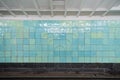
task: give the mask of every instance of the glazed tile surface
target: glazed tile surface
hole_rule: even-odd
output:
[[[82,21],[72,20],[5,20],[0,20],[0,63],[30,63],[34,62],[39,63],[86,63],[120,63],[120,21],[118,20],[86,20]]]

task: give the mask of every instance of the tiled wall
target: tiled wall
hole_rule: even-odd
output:
[[[113,21],[115,20],[86,20],[84,21],[70,20],[23,20],[0,20],[0,63],[7,63],[7,62],[11,63],[15,62],[16,63],[33,63],[31,62],[38,63],[43,63],[47,62],[52,63],[52,62],[59,63],[110,63],[120,63],[120,22],[119,20]]]

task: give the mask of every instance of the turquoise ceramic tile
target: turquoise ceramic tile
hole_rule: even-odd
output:
[[[60,55],[59,51],[54,51],[53,55],[56,56],[60,56]]]
[[[98,57],[96,62],[100,62],[98,63],[103,62],[103,57]]]
[[[72,51],[72,53],[70,54],[73,54],[69,56],[73,56],[71,57],[77,56],[79,59],[78,55],[78,51]]]
[[[30,50],[30,49],[29,45],[23,45],[23,50],[26,51]]]
[[[43,45],[42,47],[41,45],[41,49],[45,51],[49,50],[48,49],[48,46],[47,45]]]
[[[31,39],[35,39],[35,32],[30,32],[29,34]]]
[[[4,39],[3,43],[4,45],[8,45],[11,44],[11,40],[9,39]]]
[[[5,61],[6,63],[11,62],[11,57],[5,57]]]
[[[66,57],[62,56],[61,58],[60,56],[60,62],[62,63],[66,63]]]
[[[85,51],[90,51],[91,49],[91,45],[85,45],[84,48]]]
[[[79,39],[73,39],[72,42],[73,45],[75,45],[79,44]]]
[[[85,39],[84,38],[80,38],[78,44],[81,45],[85,45]]]
[[[67,51],[65,52],[66,56],[71,56],[72,55],[72,51]]]
[[[29,51],[25,51],[23,52],[25,57],[29,57],[30,56],[30,52]]]
[[[23,44],[23,39],[18,38],[20,39],[16,39],[16,44],[21,45]]]
[[[78,61],[78,57],[72,57],[72,62],[75,63]]]
[[[115,38],[114,40],[114,44],[115,44],[118,45],[116,44],[120,45],[120,38]]]
[[[12,45],[11,49],[12,51],[16,51],[17,49],[17,45]]]
[[[48,45],[47,47],[48,51],[53,51],[54,50],[53,45]]]
[[[40,39],[36,39],[35,37],[35,44],[42,44],[42,40]]]
[[[103,44],[103,40],[101,39],[97,39],[91,38],[90,40],[91,44],[97,44],[95,45],[99,44]]]
[[[59,56],[68,56],[66,55],[67,51],[60,51],[59,54]]]
[[[28,56],[24,56],[23,61],[24,62],[30,62],[30,58]]]
[[[42,61],[43,63],[47,63],[48,61],[48,57],[44,56],[42,56]]]
[[[10,62],[17,63],[17,57],[13,57],[12,55],[11,60],[12,61]]]
[[[78,45],[74,45],[73,47],[72,45],[72,50],[75,51],[77,51],[79,47]]]
[[[0,58],[0,63],[5,63],[5,58],[1,57]]]
[[[3,57],[5,56],[5,53],[1,51],[0,52],[0,56]]]
[[[42,50],[41,45],[37,44],[38,45],[34,45],[36,46],[35,50],[37,51],[41,51]]]
[[[120,50],[118,50],[117,52],[116,50],[115,57],[120,57]]]
[[[17,51],[12,51],[11,56],[13,57],[17,57],[18,55]]]
[[[85,57],[85,52],[83,51],[79,51],[78,54],[78,56],[83,57]]]
[[[119,53],[120,45],[119,47],[120,41],[120,30],[119,26],[120,22],[119,20],[89,20],[83,21],[63,20],[26,20],[24,21],[20,20],[14,21],[14,20],[9,23],[8,22],[4,20],[0,22],[4,24],[6,23],[9,25],[5,26],[0,26],[0,56],[1,54],[0,62],[3,63],[8,62],[10,63],[15,62],[19,62],[24,63],[29,62],[27,63],[34,62],[41,63],[48,62],[52,62],[63,63],[61,62],[67,63],[71,62],[72,63],[97,63],[95,62],[104,63],[110,63],[114,62],[115,63],[119,63],[120,61],[120,57]]]
[[[85,57],[89,57],[92,56],[91,53],[91,51],[85,51],[84,54]]]
[[[36,46],[34,45],[29,45],[30,51],[35,50],[36,50]]]
[[[87,63],[90,63],[91,61],[91,57],[87,57],[87,55],[84,59],[85,61],[83,62]]]
[[[6,51],[5,53],[5,57],[10,57],[11,55],[11,51]]]
[[[11,48],[11,45],[7,45],[6,47],[5,45],[5,50],[7,51],[11,50],[12,46]]]
[[[91,51],[91,53],[90,57],[93,57],[97,55],[96,51]]]
[[[37,52],[36,51],[30,51],[29,54],[30,57],[34,57],[37,56]],[[39,53],[40,54],[40,53]],[[40,56],[40,55],[39,55]]]
[[[4,51],[5,50],[5,46],[6,45],[2,44],[0,46],[0,51]]]
[[[59,40],[59,43],[62,45],[66,45],[66,41],[64,40]]]
[[[85,63],[85,57],[80,57],[79,55],[78,61],[82,63]]]
[[[22,51],[23,49],[23,45],[18,45],[17,48],[17,50]]]
[[[41,36],[40,32],[35,32],[35,38],[37,39],[41,38]],[[33,33],[32,36],[33,37],[34,37]],[[31,36],[31,35],[30,34],[30,36]]]
[[[40,43],[44,45],[48,44],[48,39],[40,39],[39,42]]]
[[[23,57],[18,57],[17,60],[19,63],[23,63],[24,60]]]
[[[23,39],[23,44],[27,45],[30,44],[29,39],[25,38],[27,39]]]
[[[25,56],[24,55],[23,51],[17,51],[17,56],[21,57]]]
[[[84,39],[85,38],[85,34],[81,32],[79,32],[79,38],[82,39],[80,38]]]
[[[35,28],[31,26],[29,29],[30,32],[34,33],[35,32]]]
[[[55,62],[53,61],[58,62],[59,62],[59,57],[54,57],[56,56],[52,57],[54,56],[49,56],[47,57],[48,59],[47,58],[48,62]]]

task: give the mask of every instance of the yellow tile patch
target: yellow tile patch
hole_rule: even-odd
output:
[[[41,38],[48,38],[48,34],[46,33],[42,33],[41,36]]]
[[[103,38],[103,33],[102,32],[99,32],[95,33],[91,33],[91,38]]]

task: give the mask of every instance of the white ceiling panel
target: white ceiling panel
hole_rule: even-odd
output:
[[[38,16],[41,17],[42,15],[46,16],[44,15],[48,16],[48,15],[52,17],[54,16],[58,16],[60,15],[65,17],[68,16],[72,15],[73,16],[97,16],[95,15],[102,16],[109,16],[120,15],[120,0],[0,0],[0,15],[2,15],[2,17],[9,16],[17,17],[19,15],[23,15],[27,17],[31,16],[32,15]]]

